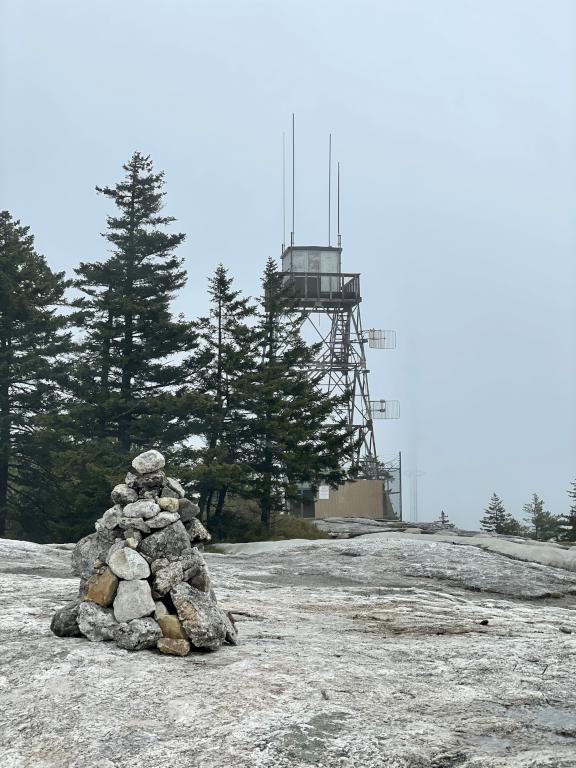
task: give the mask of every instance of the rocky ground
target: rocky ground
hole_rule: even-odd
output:
[[[70,547],[0,541],[0,765],[4,768],[244,768],[453,768],[565,768],[576,766],[576,573],[484,550],[474,539],[402,533],[377,533],[344,540],[230,546],[227,554],[207,554],[207,562],[221,606],[236,613],[241,645],[181,658],[163,656],[154,651],[129,652],[108,643],[92,643],[82,638],[57,638],[48,631],[53,611],[76,594],[78,580],[69,577]]]

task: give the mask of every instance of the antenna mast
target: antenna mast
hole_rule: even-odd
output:
[[[283,130],[282,147],[282,215],[283,225],[282,248],[282,252],[284,252],[286,240],[285,236],[286,232],[286,175],[285,152],[285,140],[286,134]]]
[[[295,224],[295,124],[294,113],[292,113],[292,221],[291,242],[291,246],[294,246]]]
[[[328,166],[328,246],[331,247],[331,166],[332,144],[331,132],[329,135]]]
[[[340,219],[340,162],[338,162],[337,167],[337,243],[338,247],[341,247]]]

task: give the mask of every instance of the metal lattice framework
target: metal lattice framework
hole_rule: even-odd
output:
[[[339,306],[321,306],[309,307],[302,310],[302,317],[316,333],[317,340],[321,345],[317,358],[310,367],[317,380],[330,395],[348,395],[346,418],[350,429],[360,440],[355,453],[354,462],[364,464],[376,462],[377,456],[370,402],[368,375],[365,352],[366,339],[363,332],[359,303],[348,302]]]
[[[373,423],[373,418],[397,418],[396,408],[391,405],[396,401],[371,401],[365,350],[365,346],[384,349],[395,348],[395,335],[394,331],[363,331],[360,309],[361,299],[360,274],[331,271],[295,271],[293,266],[297,261],[311,263],[313,258],[320,267],[322,258],[339,261],[342,248],[306,248],[290,246],[283,253],[284,277],[298,298],[303,322],[313,331],[320,348],[317,356],[311,365],[311,372],[318,383],[331,395],[347,395],[346,419],[356,447],[352,461],[362,468],[362,474],[367,477],[380,477],[380,464],[377,455]]]

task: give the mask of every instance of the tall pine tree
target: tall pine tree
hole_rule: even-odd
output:
[[[196,324],[201,342],[199,351],[193,358],[195,384],[208,400],[204,410],[202,431],[203,445],[196,453],[195,481],[200,494],[199,505],[207,521],[213,511],[216,516],[221,515],[228,492],[241,492],[245,482],[246,465],[242,463],[247,416],[238,382],[253,368],[255,333],[249,322],[256,310],[249,300],[233,287],[233,279],[221,263],[209,280],[210,310],[209,315],[198,320]]]
[[[297,302],[290,294],[274,261],[269,258],[262,280],[263,289],[256,326],[256,365],[241,381],[246,408],[250,414],[245,455],[249,465],[248,484],[251,496],[259,501],[262,523],[269,528],[273,513],[284,507],[286,499],[295,496],[301,482],[316,485],[321,482],[336,485],[344,481],[350,473],[344,467],[350,459],[352,446],[345,420],[339,416],[342,400],[324,393],[310,376],[310,365],[317,349],[307,344],[299,333],[302,321]]]
[[[0,519],[0,537],[7,532],[41,539],[45,532],[37,491],[46,484],[45,465],[38,462],[39,454],[33,450],[34,438],[39,428],[39,418],[59,408],[58,380],[62,373],[61,357],[70,347],[70,336],[67,330],[68,319],[59,309],[64,303],[64,295],[67,284],[62,273],[53,273],[44,258],[36,252],[29,228],[14,220],[6,210],[0,213]]]
[[[186,278],[183,262],[174,252],[184,239],[184,234],[164,231],[175,219],[162,213],[164,193],[164,173],[154,173],[151,158],[136,152],[124,167],[125,177],[113,187],[96,187],[97,191],[114,203],[118,211],[107,219],[105,238],[111,246],[111,254],[106,261],[79,264],[75,286],[83,295],[75,304],[82,316],[83,342],[73,384],[75,405],[73,413],[81,432],[102,439],[112,438],[122,453],[153,446],[167,448],[186,439],[191,433],[197,399],[188,386],[189,371],[182,356],[196,345],[191,323],[173,315],[170,306],[175,294],[185,286]]]

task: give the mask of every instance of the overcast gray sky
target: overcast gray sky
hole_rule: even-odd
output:
[[[114,184],[134,149],[149,153],[167,176],[167,208],[188,236],[183,249],[190,281],[177,306],[192,317],[206,308],[205,280],[220,260],[229,266],[241,287],[254,295],[266,256],[279,256],[281,241],[282,133],[296,112],[297,140],[296,243],[324,244],[327,237],[326,193],[327,135],[332,131],[334,158],[342,162],[343,269],[362,273],[364,327],[397,329],[397,351],[370,351],[372,397],[401,400],[403,417],[397,422],[377,422],[378,448],[384,459],[402,449],[407,471],[419,470],[419,518],[434,519],[442,508],[460,525],[474,526],[494,490],[516,516],[534,491],[540,493],[554,513],[568,510],[566,490],[576,475],[576,3],[572,0],[307,0],[204,0],[0,0],[2,124],[0,205],[31,226],[38,247],[54,268],[71,271],[78,261],[102,258],[105,245],[100,236],[109,204],[94,193],[95,184]],[[405,513],[410,510],[410,480],[405,478]]]

